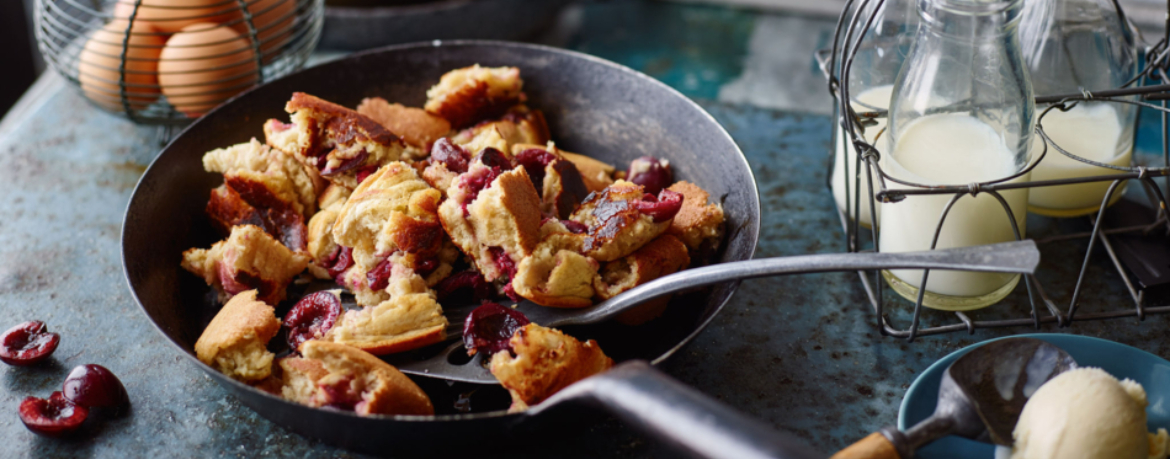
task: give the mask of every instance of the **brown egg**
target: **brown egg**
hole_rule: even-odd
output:
[[[128,31],[126,21],[115,20],[94,32],[79,56],[78,72],[81,86],[87,98],[111,110],[122,111],[124,107],[121,100],[123,43],[129,35],[126,51],[125,76],[124,81],[127,101],[134,110],[142,109],[157,99],[159,92],[157,75],[158,61],[166,38],[147,24],[135,22],[132,29]]]
[[[264,56],[264,62],[269,62],[287,46],[296,17],[296,0],[248,0],[247,9],[252,15],[252,20],[261,44],[261,51]],[[241,14],[240,20],[232,25],[232,28],[245,37],[250,37],[250,32]]]
[[[190,25],[200,23],[224,23],[241,16],[239,4],[235,1],[223,0],[142,0],[135,17],[136,22],[140,20],[148,22],[161,32],[168,33],[175,33]],[[116,19],[126,19],[134,9],[136,0],[119,0],[114,9],[114,15]]]
[[[168,101],[178,110],[191,117],[199,116],[236,94],[254,85],[258,80],[256,57],[250,42],[228,27],[205,23],[187,26],[170,38],[163,49],[159,63],[159,84]]]

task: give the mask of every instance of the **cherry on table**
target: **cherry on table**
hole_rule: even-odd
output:
[[[43,360],[53,353],[59,344],[60,338],[57,333],[48,332],[47,328],[42,321],[28,321],[13,327],[4,332],[0,337],[0,360],[10,365],[21,366],[26,366],[34,364]]]
[[[86,364],[74,368],[67,377],[63,385],[63,393],[66,398],[76,404],[88,408],[102,407],[115,408],[124,406],[130,402],[125,388],[121,382],[113,373],[103,366],[94,364]]]
[[[31,432],[46,436],[60,436],[77,430],[88,417],[89,410],[83,406],[78,405],[63,396],[62,392],[56,390],[47,400],[30,396],[23,400],[19,408],[19,415],[22,422]]]

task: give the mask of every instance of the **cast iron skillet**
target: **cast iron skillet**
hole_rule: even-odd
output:
[[[222,183],[220,175],[203,172],[201,158],[206,151],[262,136],[262,123],[269,118],[289,119],[283,108],[293,91],[303,91],[353,108],[364,97],[377,96],[410,106],[423,106],[426,89],[448,70],[473,65],[520,67],[531,105],[545,112],[555,141],[566,150],[588,154],[622,168],[639,155],[669,158],[677,179],[694,182],[710,192],[713,200],[721,201],[727,218],[725,240],[715,260],[722,262],[751,259],[758,241],[760,209],[754,177],[743,155],[726,131],[699,106],[660,82],[628,68],[584,54],[542,46],[488,41],[460,41],[393,46],[355,55],[293,74],[242,94],[191,125],[163,150],[138,183],[125,216],[122,239],[124,268],[129,285],[141,307],[160,332],[209,375],[256,412],[287,429],[346,448],[375,453],[415,452],[429,455],[453,449],[479,450],[488,445],[532,440],[531,430],[539,426],[543,437],[574,427],[556,427],[559,423],[580,423],[584,413],[572,403],[545,404],[525,414],[507,414],[508,396],[499,386],[471,386],[414,378],[433,398],[437,415],[365,417],[311,408],[286,401],[225,377],[194,358],[193,345],[218,308],[210,289],[199,279],[180,268],[181,252],[192,247],[208,247],[219,238],[203,212],[210,190]],[[666,315],[645,325],[631,328],[614,324],[566,329],[573,336],[597,339],[606,353],[618,361],[637,359],[660,363],[699,333],[730,298],[738,283],[729,283],[674,298]],[[290,305],[284,303],[276,312],[282,315]],[[646,375],[635,371],[632,380]],[[459,410],[470,402],[470,412]]]

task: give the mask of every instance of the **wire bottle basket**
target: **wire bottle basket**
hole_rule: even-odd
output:
[[[324,0],[35,0],[35,30],[39,48],[49,65],[97,106],[142,124],[183,125],[242,91],[297,70],[305,63],[321,35]]]
[[[855,160],[846,160],[845,206],[838,208],[849,251],[880,250],[877,220],[866,232],[861,223],[863,205],[876,217],[878,203],[895,203],[915,196],[934,195],[950,196],[933,232],[931,249],[935,249],[949,210],[961,199],[982,194],[993,196],[1005,213],[1017,241],[1023,237],[1001,192],[1017,189],[1088,183],[1107,183],[1108,188],[1098,210],[1088,217],[1092,230],[1039,239],[1040,245],[1057,241],[1084,240],[1087,245],[1075,283],[1063,308],[1034,275],[1027,275],[1022,282],[1027,292],[1029,314],[1025,317],[980,319],[975,312],[933,311],[943,324],[923,327],[923,297],[930,271],[925,269],[909,323],[896,325],[883,301],[883,280],[880,272],[857,272],[881,334],[912,340],[922,336],[1000,327],[1040,327],[1046,323],[1066,327],[1077,321],[1135,317],[1142,320],[1151,315],[1170,313],[1169,305],[1148,305],[1144,292],[1134,286],[1120,260],[1110,236],[1126,233],[1170,232],[1170,221],[1167,217],[1167,190],[1153,179],[1170,176],[1170,125],[1166,100],[1170,98],[1170,14],[1167,18],[1167,29],[1158,42],[1143,49],[1144,65],[1135,77],[1118,88],[1099,91],[1037,96],[1038,118],[1034,134],[1044,139],[1042,151],[1034,152],[1027,168],[1011,176],[984,182],[950,186],[927,185],[900,180],[883,171],[880,162],[882,151],[865,140],[865,128],[889,114],[883,110],[856,111],[850,102],[849,81],[853,60],[876,16],[850,12],[878,11],[886,0],[847,0],[836,27],[831,48],[816,53],[835,105],[834,145],[843,140],[836,138],[844,132],[844,142],[856,148]],[[1044,117],[1054,111],[1069,111],[1077,104],[1088,101],[1138,105],[1161,113],[1162,138],[1161,166],[1117,166],[1084,158],[1055,143],[1044,129]],[[1094,249],[1102,246],[1132,300],[1132,306],[1110,310],[1079,312]],[[1147,224],[1105,229],[1103,223],[1106,209],[1128,181],[1139,183],[1156,214]],[[1081,163],[1108,169],[1111,173],[1087,177],[1022,182],[1012,180],[1028,173],[1046,156],[1057,154]],[[1136,32],[1116,0],[1112,3],[1125,26]],[[835,150],[829,150],[829,168],[833,168]],[[865,236],[869,236],[874,249],[864,248]],[[946,314],[953,315],[954,322],[947,323]]]

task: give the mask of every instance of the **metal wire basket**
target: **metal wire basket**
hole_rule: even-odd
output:
[[[1027,291],[1029,316],[1016,318],[979,318],[974,313],[936,311],[945,323],[945,314],[953,314],[956,322],[949,324],[922,327],[923,296],[930,270],[924,271],[909,324],[901,327],[895,325],[883,298],[883,282],[880,272],[858,272],[881,334],[911,341],[921,336],[999,327],[1023,327],[1040,328],[1043,323],[1067,328],[1075,321],[1098,320],[1131,317],[1143,320],[1149,315],[1170,314],[1170,305],[1148,305],[1143,292],[1134,287],[1110,240],[1111,236],[1124,233],[1170,232],[1170,220],[1167,216],[1167,192],[1153,178],[1170,176],[1170,124],[1166,100],[1170,98],[1170,14],[1167,18],[1167,30],[1159,41],[1144,49],[1145,66],[1134,78],[1118,88],[1102,91],[1036,96],[1036,104],[1042,112],[1037,119],[1036,134],[1044,139],[1044,150],[1036,153],[1026,169],[1010,177],[958,186],[941,186],[911,183],[892,177],[881,169],[879,148],[867,142],[864,133],[867,121],[888,116],[886,111],[876,110],[859,113],[851,107],[848,82],[852,63],[873,20],[873,16],[849,13],[853,11],[876,11],[885,0],[848,0],[838,21],[831,49],[818,52],[817,57],[835,103],[834,146],[837,140],[839,126],[848,135],[843,140],[857,148],[857,161],[849,165],[855,173],[846,172],[846,207],[839,209],[849,251],[879,250],[877,224],[865,231],[860,223],[862,206],[868,207],[873,216],[877,202],[894,203],[918,195],[951,195],[935,229],[933,248],[951,207],[962,198],[985,193],[995,197],[1010,220],[1016,239],[1024,237],[1015,225],[1012,212],[1000,192],[1014,189],[1097,182],[1109,183],[1109,187],[1098,211],[1088,217],[1092,231],[1057,235],[1037,240],[1040,244],[1079,239],[1087,242],[1080,269],[1066,307],[1062,309],[1034,275],[1029,275],[1022,281]],[[1134,104],[1160,112],[1162,131],[1162,165],[1155,167],[1145,166],[1123,167],[1097,162],[1075,155],[1054,142],[1043,129],[1044,116],[1056,110],[1067,111],[1080,101]],[[1078,313],[1094,249],[1099,246],[1104,248],[1133,301],[1129,308]],[[1156,214],[1148,224],[1108,229],[1101,223],[1112,198],[1130,179],[1140,184]],[[1060,154],[1079,162],[1113,170],[1112,174],[1078,178],[1023,182],[1008,182],[1014,177],[1027,173],[1047,155]],[[1128,23],[1120,4],[1113,1],[1123,23]],[[872,238],[873,249],[864,248],[865,238]],[[835,151],[830,150],[829,167],[833,167]],[[898,187],[888,186],[888,182],[896,182]]]
[[[244,90],[294,71],[304,64],[320,38],[324,7],[323,0],[35,0],[35,28],[38,45],[46,61],[95,105],[143,124],[183,125]]]

